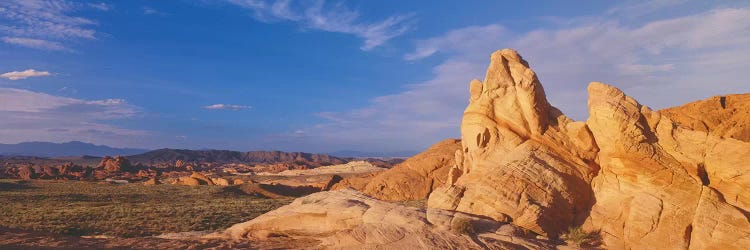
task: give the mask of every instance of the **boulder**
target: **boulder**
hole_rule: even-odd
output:
[[[215,185],[222,186],[229,186],[230,184],[228,180],[223,178],[211,178],[211,180]]]
[[[198,179],[190,177],[180,177],[171,182],[171,184],[177,185],[196,186],[202,185],[206,185],[205,181],[202,181]]]

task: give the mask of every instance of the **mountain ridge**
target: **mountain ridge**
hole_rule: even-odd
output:
[[[119,148],[103,145],[99,145],[78,141],[72,141],[60,143],[33,141],[31,142],[24,142],[13,144],[0,144],[0,155],[9,156],[24,156],[47,157],[91,156],[122,155],[131,155],[143,153],[149,151],[148,149],[128,148]]]

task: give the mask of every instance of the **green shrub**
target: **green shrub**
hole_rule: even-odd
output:
[[[566,233],[561,236],[561,240],[562,239],[569,245],[580,247],[586,247],[595,246],[599,244],[600,238],[600,234],[598,231],[592,232],[586,231],[580,227],[570,227]]]

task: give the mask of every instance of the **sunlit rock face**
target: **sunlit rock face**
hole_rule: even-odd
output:
[[[748,219],[750,180],[750,143],[725,137],[742,137],[742,131],[724,128],[719,134],[682,125],[639,103],[616,88],[602,83],[592,82],[588,89],[590,118],[585,122],[572,121],[547,102],[544,91],[535,74],[515,51],[508,49],[494,52],[484,81],[474,80],[468,85],[471,96],[462,121],[462,149],[456,152],[455,165],[449,172],[448,183],[430,194],[428,206],[486,216],[498,220],[507,221],[542,235],[556,237],[570,227],[581,226],[590,230],[600,230],[607,246],[614,248],[730,248],[750,245],[750,225]],[[730,114],[746,112],[741,109]]]
[[[430,207],[449,209],[487,216],[499,220],[511,220],[515,224],[544,235],[557,236],[570,225],[583,220],[593,201],[589,183],[598,169],[593,159],[598,149],[588,128],[582,122],[574,122],[548,103],[543,89],[536,75],[515,51],[506,49],[493,53],[484,83],[474,79],[470,84],[471,101],[465,111],[461,126],[463,149],[457,153],[456,172],[451,178],[456,182],[432,193],[429,202]]]

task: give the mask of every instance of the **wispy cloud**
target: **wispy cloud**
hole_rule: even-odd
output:
[[[239,105],[225,104],[215,104],[211,105],[205,106],[203,108],[211,110],[235,110],[233,111],[252,109],[252,106]]]
[[[255,18],[265,22],[288,21],[299,23],[303,28],[354,35],[364,40],[361,49],[367,51],[382,45],[391,39],[403,34],[411,29],[414,21],[412,14],[399,15],[391,16],[383,20],[375,22],[362,21],[359,12],[348,8],[343,3],[327,4],[323,1],[304,1],[282,0],[277,1],[255,0],[226,0],[230,3],[251,10]]]
[[[120,99],[90,100],[75,99],[15,88],[0,88],[0,116],[5,118],[0,120],[0,143],[14,143],[24,141],[61,141],[84,140],[100,144],[119,145],[138,145],[138,140],[142,140],[149,133],[145,131],[128,129],[109,124],[114,120],[129,119],[138,116],[139,112],[138,108]]]
[[[47,76],[51,75],[51,73],[46,71],[37,71],[33,69],[26,69],[28,70],[20,71],[13,71],[1,74],[0,73],[0,78],[3,78],[11,80],[19,80],[28,78],[33,77],[38,77]]]
[[[603,81],[620,87],[643,103],[656,108],[667,107],[719,94],[750,92],[747,82],[750,76],[744,65],[750,65],[750,8],[720,8],[685,16],[650,21],[639,25],[627,25],[608,18],[591,18],[586,22],[578,22],[573,26],[550,29],[538,29],[519,33],[498,24],[471,26],[446,32],[442,35],[417,41],[415,50],[403,56],[405,60],[415,61],[438,54],[445,58],[443,62],[434,68],[432,79],[408,86],[406,90],[395,94],[373,98],[367,106],[340,112],[322,112],[318,114],[326,122],[304,129],[309,136],[297,139],[291,132],[284,140],[301,143],[321,141],[344,148],[360,147],[364,144],[393,150],[394,142],[405,150],[423,148],[441,139],[458,136],[461,117],[468,100],[468,83],[473,78],[482,79],[491,52],[507,47],[519,50],[537,73],[551,102],[576,119],[585,119],[587,115],[585,87],[590,81]]]
[[[57,42],[39,39],[26,38],[16,37],[2,37],[1,40],[6,43],[20,46],[30,48],[43,50],[60,51],[70,51],[70,49]]]
[[[73,15],[76,11],[87,9],[106,11],[112,9],[111,5],[101,3],[87,4],[62,0],[37,0],[33,1],[19,0],[0,1],[0,34],[6,35],[2,42],[37,49],[65,51],[69,50],[61,43],[73,40],[89,40],[96,39],[97,32],[91,27],[98,25],[96,21],[82,17]]]
[[[144,6],[143,8],[142,6],[143,14],[146,15],[157,15],[159,16],[168,15],[168,13],[163,12],[152,7],[148,6]]]
[[[96,9],[102,11],[109,11],[113,9],[115,7],[111,4],[109,4],[101,2],[99,3],[90,3],[87,5],[94,9]]]

